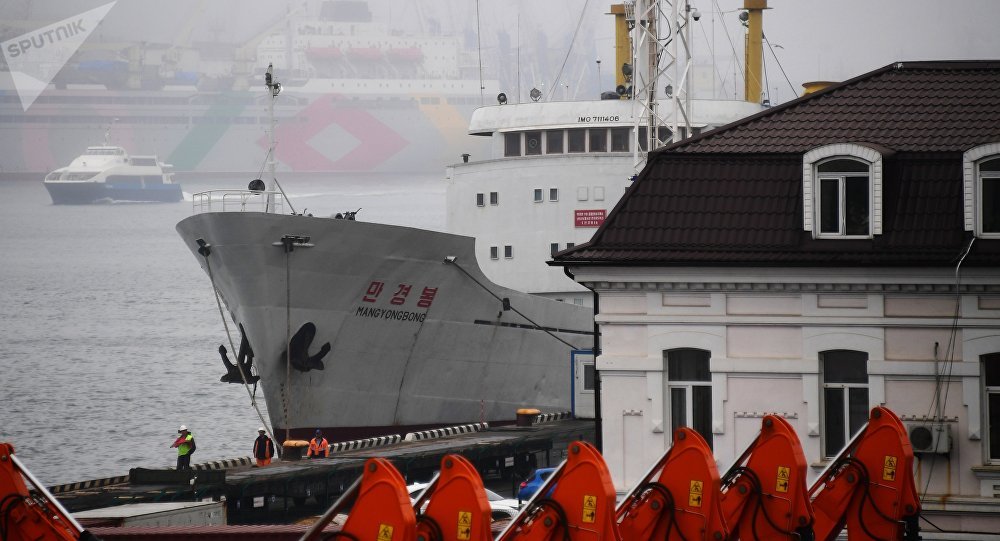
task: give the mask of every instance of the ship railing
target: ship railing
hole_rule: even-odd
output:
[[[285,202],[283,194],[279,191],[225,190],[210,190],[192,194],[192,205],[194,214],[210,212],[258,212],[284,214]]]

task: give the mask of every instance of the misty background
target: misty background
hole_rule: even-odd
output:
[[[764,19],[767,92],[773,105],[801,94],[801,83],[815,80],[842,81],[896,61],[943,59],[988,59],[1000,56],[1000,34],[994,30],[1000,7],[996,0],[839,0],[835,2],[812,0],[770,0]],[[526,96],[531,87],[541,88],[548,99],[593,99],[597,91],[614,89],[613,29],[608,0],[373,0],[367,3],[374,19],[403,34],[426,35],[434,33],[459,37],[466,52],[481,56],[483,80],[497,80],[508,96]],[[210,48],[217,55],[254,45],[269,33],[280,32],[287,18],[318,17],[323,2],[312,0],[179,0],[168,3],[154,0],[119,0],[77,56],[114,56],[114,44],[126,46],[142,42],[180,48]],[[737,18],[743,0],[691,0],[703,17],[693,27],[695,56],[700,70],[698,97],[741,97],[743,29]],[[0,41],[105,4],[103,0],[4,0],[0,2]],[[189,71],[199,72],[199,66],[182,66]],[[493,104],[493,95],[484,97],[485,104]]]

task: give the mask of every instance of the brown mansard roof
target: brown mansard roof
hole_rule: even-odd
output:
[[[953,266],[971,236],[964,229],[962,153],[984,143],[1000,142],[1000,61],[956,61],[952,62],[909,62],[893,64],[652,153],[645,168],[590,241],[558,255],[554,264],[723,265],[778,266]],[[802,155],[811,149],[833,143],[860,143],[880,149],[884,162],[882,235],[860,240],[816,239],[803,226]],[[1000,240],[977,240],[964,265],[1000,265]]]

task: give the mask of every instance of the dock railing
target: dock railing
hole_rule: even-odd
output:
[[[285,214],[285,197],[280,191],[225,190],[224,190],[210,190],[192,194],[192,209],[195,214],[209,212],[262,212],[280,214]]]

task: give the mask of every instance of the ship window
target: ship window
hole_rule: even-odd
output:
[[[498,205],[499,196],[498,192],[490,192],[490,204],[494,206]]]
[[[558,201],[558,188],[550,188],[549,193],[549,200],[553,202]]]
[[[543,190],[541,189],[534,189],[534,202],[538,203],[543,201]]]
[[[857,431],[867,422],[869,405],[867,364],[868,354],[862,351],[844,350],[829,350],[820,353],[822,375],[823,441],[824,457],[836,457],[844,446]]]
[[[611,128],[611,152],[629,152],[629,138],[630,130],[627,128]]]
[[[588,187],[582,186],[577,188],[577,197],[578,201],[587,201],[589,197],[588,194]]]
[[[586,129],[570,129],[567,131],[568,137],[568,152],[573,153],[585,152],[586,146]]]
[[[566,244],[566,248],[567,250],[574,247],[575,245],[575,243],[570,242]]]
[[[152,176],[148,175],[143,177],[144,184],[148,186],[151,185],[158,185],[163,184],[162,176]]]
[[[541,131],[529,131],[525,133],[525,155],[538,155],[542,154]]]
[[[521,136],[520,133],[504,133],[504,157],[512,157],[521,155],[521,144],[520,140]]]
[[[589,130],[590,146],[590,152],[607,152],[607,130],[603,128],[595,128]]]
[[[140,186],[142,181],[141,176],[127,175],[111,175],[107,177],[106,182],[110,184],[121,185]]]
[[[484,195],[483,193],[477,193],[476,196],[476,205],[480,207],[481,207],[485,206],[485,202]]]
[[[546,154],[559,154],[564,153],[564,149],[563,140],[564,138],[562,130],[546,131]]]
[[[490,249],[490,258],[493,260],[498,260],[499,258],[499,248],[496,246],[491,246]]]
[[[550,246],[550,254],[554,256],[559,250],[559,244],[557,243],[551,243]]]
[[[510,259],[513,257],[513,253],[512,246],[510,245],[505,245],[504,248],[504,256],[506,259]]]
[[[593,191],[594,201],[603,201],[605,198],[605,188],[602,186],[594,186]]]

